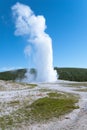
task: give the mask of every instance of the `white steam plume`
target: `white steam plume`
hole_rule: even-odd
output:
[[[33,52],[34,57],[33,61],[34,60],[35,65],[37,72],[37,74],[36,81],[43,82],[52,82],[57,80],[57,75],[53,68],[53,59],[52,44],[52,40],[48,34],[46,34],[45,29],[46,29],[45,18],[41,15],[36,16],[29,6],[19,3],[17,3],[12,7],[13,15],[15,18],[15,27],[16,25],[15,35],[20,36],[18,35],[22,36],[23,35],[27,35],[29,43],[31,43],[34,48],[35,48],[35,52]],[[28,52],[30,53],[29,49],[29,45],[27,50],[27,48],[26,47],[26,52],[28,53]],[[30,55],[31,54],[27,54],[28,55]]]

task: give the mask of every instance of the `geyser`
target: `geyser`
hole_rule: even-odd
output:
[[[53,57],[52,44],[52,40],[49,35],[45,32],[46,27],[45,20],[44,16],[40,15],[36,16],[29,6],[20,3],[16,3],[12,8],[14,19],[15,17],[15,25],[16,29],[15,31],[15,35],[20,36],[27,36],[27,41],[28,39],[29,44],[31,44],[31,48],[34,49],[33,52],[33,59],[35,66],[35,67],[37,71],[36,81],[39,82],[53,82],[57,80],[57,74],[55,70],[53,68]],[[30,55],[31,49],[28,48],[30,48],[29,45],[26,48],[25,52],[26,52],[29,57]],[[27,78],[29,78],[28,76]]]

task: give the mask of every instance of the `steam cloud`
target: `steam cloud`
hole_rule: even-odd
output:
[[[31,48],[32,47],[34,48],[34,54],[33,61],[34,61],[37,72],[37,74],[36,81],[43,82],[52,82],[57,80],[57,75],[53,68],[53,59],[52,44],[52,40],[48,34],[47,35],[45,31],[46,27],[45,20],[44,16],[40,15],[36,16],[29,6],[20,3],[16,3],[12,8],[13,15],[15,19],[15,28],[16,26],[15,35],[17,36],[21,36],[26,35],[28,38],[29,45],[31,43],[32,46],[30,48],[30,45],[27,46],[25,50],[25,54],[29,56],[30,56]]]

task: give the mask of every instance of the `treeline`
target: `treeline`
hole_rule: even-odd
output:
[[[75,68],[61,68],[55,67],[54,69],[56,70],[58,74],[58,78],[62,80],[77,81],[82,82],[87,81],[87,69]],[[0,72],[0,80],[13,80],[14,81],[18,79],[19,80],[23,80],[21,79],[25,78],[25,74],[27,71],[27,69],[21,69],[17,70],[4,72]],[[32,69],[31,68],[30,73],[36,74],[36,70],[34,69]]]
[[[59,77],[58,78],[62,80],[76,81],[82,82],[87,81],[87,69],[77,68],[59,68],[55,67],[55,69],[57,72]]]
[[[25,76],[25,74],[27,70],[25,69],[21,69],[17,70],[9,71],[4,72],[0,72],[0,80],[13,80],[14,81],[18,79],[20,80],[24,78]]]

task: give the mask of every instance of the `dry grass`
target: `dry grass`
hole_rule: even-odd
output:
[[[79,89],[75,89],[74,91],[85,92],[87,92],[87,88],[83,88]]]

